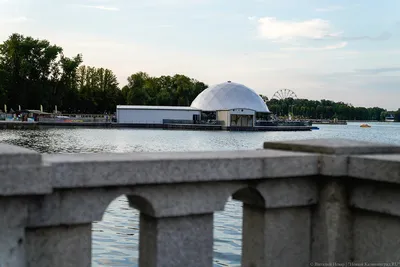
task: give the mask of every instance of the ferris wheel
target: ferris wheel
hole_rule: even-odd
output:
[[[276,91],[273,96],[272,99],[282,100],[284,99],[291,98],[296,99],[297,97],[297,96],[292,90],[288,89],[281,89],[277,91]]]

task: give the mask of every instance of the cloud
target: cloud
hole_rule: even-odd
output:
[[[380,41],[382,41],[387,40],[391,38],[392,34],[388,32],[384,32],[379,35],[375,37],[367,36],[361,36],[347,37],[343,37],[340,39],[345,40],[352,41],[363,40]]]
[[[24,16],[19,16],[21,17],[9,18],[0,18],[0,24],[11,24],[22,23],[28,21],[28,18]]]
[[[294,21],[286,21],[282,20],[280,21],[273,17],[266,17],[258,19],[258,28],[260,36],[263,38],[276,41],[286,41],[299,38],[308,39],[322,39],[331,36],[337,36],[341,34],[333,32],[332,28],[329,22],[325,20],[319,19],[314,19],[303,21],[298,22]]]
[[[392,36],[392,34],[388,32],[383,32],[377,36],[375,37],[370,36],[366,35],[358,36],[351,36],[345,37],[347,36],[342,36],[342,32],[334,34],[332,34],[328,35],[323,38],[314,40],[325,40],[329,39],[333,40],[352,41],[361,41],[365,40],[374,41],[385,41],[391,38]]]
[[[159,28],[170,28],[175,27],[173,25],[169,24],[163,24],[156,26]]]
[[[342,42],[334,45],[330,45],[321,47],[287,47],[281,48],[281,50],[292,51],[315,51],[332,50],[339,49],[343,48],[347,46],[347,42]]]
[[[109,11],[119,11],[119,8],[115,7],[102,6],[86,5],[82,5],[82,7],[89,8],[104,10]]]
[[[340,10],[344,8],[341,6],[329,6],[325,8],[316,8],[315,11],[318,12],[330,12]]]
[[[252,21],[256,20],[256,17],[254,16],[250,16],[249,15],[248,20]]]
[[[389,72],[400,72],[400,67],[388,67],[386,68],[381,68],[363,69],[356,69],[355,71],[360,73],[369,74],[379,74]]]
[[[162,8],[170,7],[174,8],[181,7],[193,7],[193,5],[203,5],[207,4],[212,3],[212,0],[145,0],[147,1],[142,1],[141,5],[142,4],[147,7]],[[139,2],[141,1],[136,1]]]

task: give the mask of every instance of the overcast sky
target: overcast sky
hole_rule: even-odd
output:
[[[67,57],[82,52],[85,65],[110,68],[115,72],[121,85],[125,85],[127,76],[138,71],[144,71],[153,76],[168,75],[179,73],[187,75],[211,85],[229,80],[247,85],[260,93],[271,97],[279,88],[290,88],[301,98],[341,100],[359,106],[379,106],[390,109],[400,109],[400,0],[336,0],[175,0],[0,0],[0,41],[4,40],[14,32],[46,39],[63,47]]]

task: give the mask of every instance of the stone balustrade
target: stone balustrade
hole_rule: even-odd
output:
[[[82,154],[42,155],[23,148],[0,144],[0,267],[85,267],[91,265],[92,222],[101,220],[108,205],[118,196],[127,195],[130,206],[140,210],[139,267],[211,267],[213,263],[213,213],[223,210],[229,196],[243,202],[242,267],[300,267],[313,265],[355,263],[389,263],[400,262],[400,147],[344,140],[313,140],[264,143],[264,149],[247,151],[105,154]]]

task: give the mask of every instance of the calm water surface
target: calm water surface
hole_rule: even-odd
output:
[[[86,153],[152,151],[182,151],[227,150],[252,149],[261,148],[264,141],[323,138],[343,138],[386,143],[400,145],[400,124],[394,123],[369,123],[373,127],[365,129],[359,127],[360,123],[351,123],[346,126],[332,125],[320,126],[320,130],[309,132],[224,132],[182,131],[115,129],[52,128],[41,130],[0,130],[0,142],[4,142],[22,146],[44,153]],[[93,266],[137,266],[138,256],[138,236],[139,232],[138,211],[129,208],[125,197],[121,196],[110,204],[101,221],[93,224]],[[216,213],[214,225],[214,260],[215,266],[240,266],[241,242],[241,202],[228,201],[223,212]]]

